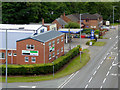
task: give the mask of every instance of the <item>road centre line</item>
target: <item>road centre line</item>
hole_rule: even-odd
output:
[[[109,69],[110,71],[112,69],[112,65]]]
[[[106,77],[103,81],[104,84],[106,80]]]
[[[58,88],[60,88],[65,82],[66,84],[66,81],[74,75],[74,73],[72,74],[61,84]]]
[[[65,82],[61,84],[58,88],[63,88],[69,81],[70,83],[70,80],[80,71],[76,71],[78,72],[72,74],[66,81],[65,79]]]
[[[109,73],[109,70],[106,75],[107,77]]]
[[[103,62],[102,60],[100,64],[104,63]]]
[[[101,68],[100,67],[100,65],[99,65],[97,69]]]
[[[85,87],[86,89],[88,87],[88,83]]]
[[[102,87],[103,86],[99,87],[102,88]]]
[[[95,75],[97,71],[96,71],[92,74]]]
[[[92,76],[89,81],[90,83],[93,78]]]
[[[104,58],[105,61],[106,57],[106,55]]]

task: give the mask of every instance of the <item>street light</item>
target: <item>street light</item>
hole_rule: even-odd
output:
[[[80,48],[82,48],[81,45],[81,15],[83,14],[80,14]],[[80,51],[80,64],[81,62],[81,49]]]
[[[53,78],[54,76],[54,62],[52,62],[53,66]]]

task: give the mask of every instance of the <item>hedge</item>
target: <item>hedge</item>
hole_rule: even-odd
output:
[[[96,41],[97,40],[90,40],[86,42],[86,45],[90,45],[90,42],[92,42],[92,46]]]
[[[52,63],[48,63],[46,64],[39,64],[25,65],[8,65],[8,75],[34,75],[47,74],[51,74],[53,71],[53,64]],[[54,68],[55,66],[54,71],[57,72],[59,70],[73,58],[79,54],[79,48],[81,46],[76,47],[71,50],[63,56],[60,57],[55,60],[54,61]],[[1,65],[2,71],[2,75],[5,75],[6,65]]]

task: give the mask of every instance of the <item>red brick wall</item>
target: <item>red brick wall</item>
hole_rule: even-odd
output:
[[[43,47],[42,43],[38,41],[31,39],[27,39],[25,40],[24,40],[17,42],[17,62],[15,63],[20,64],[34,64],[34,62],[31,62],[31,57],[36,57],[36,62],[35,63],[41,64],[39,63],[44,63],[44,60],[43,53],[44,55],[43,50],[44,50]],[[33,51],[38,51],[38,54],[40,55],[36,56],[24,55],[22,55],[22,50],[27,50],[26,47],[27,43],[29,45],[35,45],[35,47]],[[29,62],[25,62],[25,57],[29,57]],[[31,51],[32,51],[32,50],[31,49]]]
[[[24,40],[17,42],[17,62],[15,63],[20,64],[37,64],[44,63],[44,47],[43,43],[40,42],[32,39],[28,39]],[[60,54],[57,56],[59,57],[64,54],[64,35],[61,36],[56,38],[55,38],[45,43],[45,63],[48,63],[53,61],[54,59],[55,61],[55,57],[53,59],[52,55],[54,51],[55,52],[55,56],[57,55],[57,51],[59,48],[59,52]],[[27,44],[30,45],[35,45],[35,47],[34,51],[39,51],[39,56],[34,56],[26,55],[22,55],[22,50],[26,50],[26,46]],[[55,40],[55,50],[51,52],[49,52],[49,43],[50,41],[52,46],[52,41]],[[31,62],[31,57],[36,57],[36,62],[35,63]],[[29,57],[29,62],[25,62],[25,57]],[[52,57],[49,61],[49,54],[51,54],[51,58]],[[57,44],[57,40],[59,37],[59,44]],[[63,47],[63,52],[61,53],[61,47]],[[63,37],[63,41],[61,43],[61,37]]]
[[[55,22],[57,26],[57,30],[60,28],[62,28],[62,25],[59,24],[57,20],[55,20],[51,23],[55,24]]]
[[[12,55],[7,57],[8,63],[9,64],[16,64],[16,57],[18,56],[14,56],[14,53],[16,53],[16,50],[8,50],[8,53],[12,53]],[[0,59],[0,63],[4,63],[2,64],[6,63],[6,54],[6,50],[0,50],[0,52],[1,52],[5,53],[5,58],[4,59]]]

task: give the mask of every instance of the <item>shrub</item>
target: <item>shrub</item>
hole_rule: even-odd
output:
[[[90,43],[91,41],[93,45],[96,41],[97,40],[90,40],[86,42],[86,45],[90,45]]]
[[[34,75],[37,74],[35,75],[45,74],[49,74],[53,72],[53,64],[52,63],[48,63],[46,64],[39,64],[25,65],[8,65],[8,75]],[[55,66],[54,70],[55,72],[59,70],[73,58],[77,55],[78,55],[79,51],[79,46],[80,48],[79,44],[78,47],[76,47],[71,50],[63,56],[60,57],[54,61],[54,68]],[[2,65],[1,68],[2,66],[2,75],[5,75],[6,65]]]

